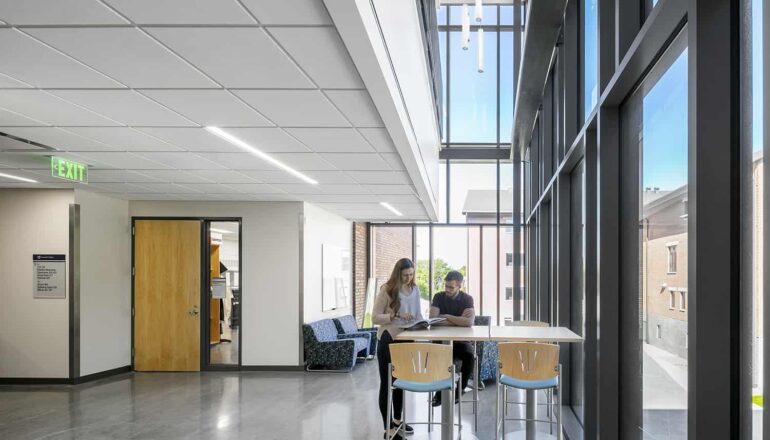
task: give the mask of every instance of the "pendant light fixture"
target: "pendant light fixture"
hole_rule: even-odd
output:
[[[462,31],[461,35],[462,43],[462,49],[466,51],[469,47],[470,35],[470,24],[469,9],[467,4],[463,4],[462,9]]]
[[[483,29],[479,28],[477,32],[477,68],[479,73],[484,73],[484,33]]]

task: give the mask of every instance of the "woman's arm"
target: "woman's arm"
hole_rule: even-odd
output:
[[[418,288],[415,284],[414,289],[413,295],[415,302],[416,305],[415,310],[417,311],[415,316],[414,319],[418,321],[424,319],[422,315],[421,303],[421,299],[419,287]]]
[[[387,308],[389,301],[389,296],[385,291],[381,289],[377,295],[374,303],[372,315],[372,320],[373,324],[378,325],[386,325],[391,323],[391,315],[387,312]]]

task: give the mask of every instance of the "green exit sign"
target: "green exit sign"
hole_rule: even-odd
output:
[[[51,172],[53,177],[55,177],[70,181],[82,183],[88,183],[88,172],[87,165],[83,164],[64,158],[53,156],[51,158]]]

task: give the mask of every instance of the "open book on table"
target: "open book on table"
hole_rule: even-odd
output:
[[[446,321],[446,318],[436,317],[438,318],[424,319],[413,321],[411,321],[398,325],[399,328],[407,330],[413,330],[426,329],[435,324],[440,323]]]

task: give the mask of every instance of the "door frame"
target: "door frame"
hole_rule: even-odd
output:
[[[210,365],[209,320],[208,322],[210,304],[205,300],[209,299],[207,295],[210,278],[209,268],[210,264],[209,259],[210,240],[208,239],[210,222],[237,222],[239,226],[239,285],[241,289],[241,306],[238,311],[239,325],[242,327],[243,292],[242,261],[242,217],[205,217],[183,216],[131,216],[131,370],[135,372],[135,338],[135,312],[135,221],[199,221],[201,226],[200,231],[201,244],[200,255],[200,288],[199,297],[201,314],[200,323],[200,350],[199,359],[200,371],[225,371],[240,370],[242,363],[242,328],[238,331],[238,365]]]

